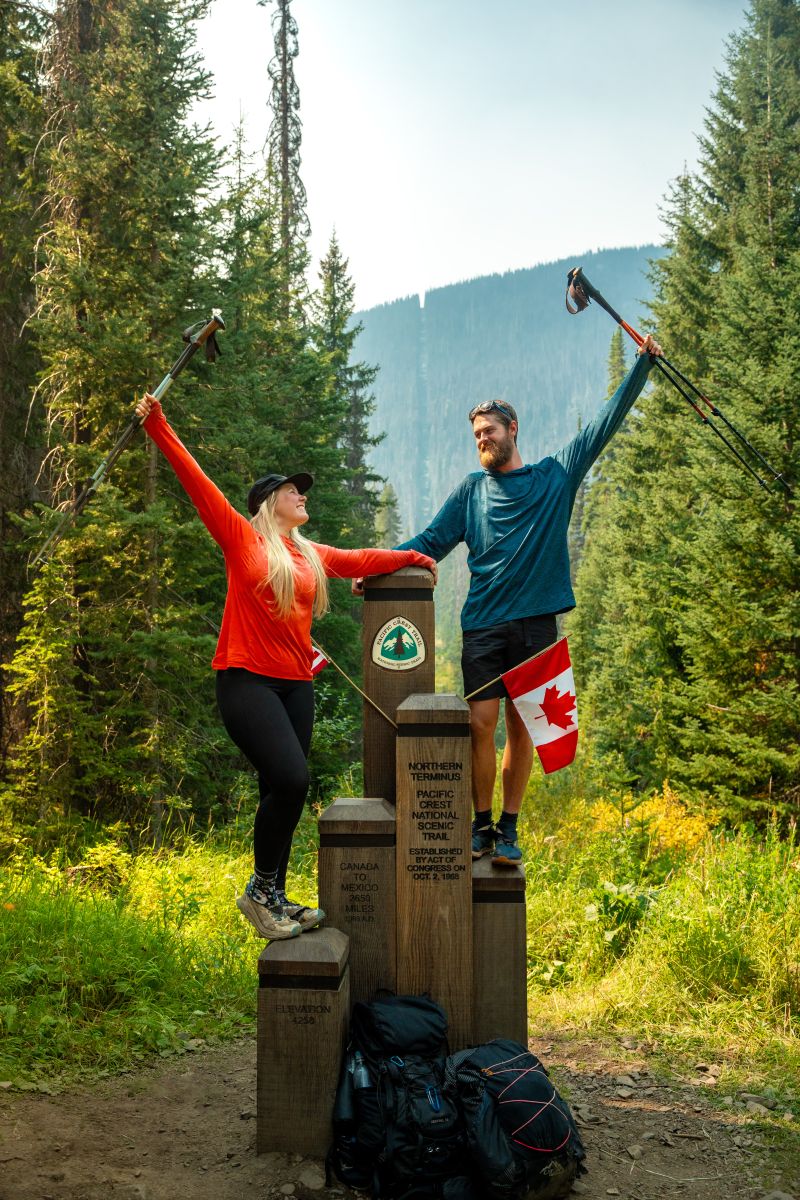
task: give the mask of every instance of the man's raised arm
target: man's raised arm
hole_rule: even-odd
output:
[[[392,548],[398,550],[414,550],[432,557],[437,563],[453,550],[458,543],[464,539],[466,524],[466,493],[462,482],[451,494],[426,528],[420,534]],[[354,580],[351,591],[355,595],[363,595],[363,579]]]
[[[591,466],[611,438],[617,431],[643,389],[655,358],[663,355],[662,349],[653,339],[651,335],[647,335],[637,355],[636,362],[612,397],[606,402],[597,415],[569,444],[557,452],[554,457],[561,463],[570,476],[574,493]]]

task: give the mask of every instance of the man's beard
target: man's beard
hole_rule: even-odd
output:
[[[481,465],[484,469],[499,470],[509,462],[514,453],[514,441],[509,435],[503,442],[488,443],[484,448],[479,449],[479,458]]]

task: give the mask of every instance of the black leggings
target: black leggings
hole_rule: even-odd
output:
[[[227,733],[258,772],[260,800],[254,823],[254,847],[255,869],[261,873],[277,872],[277,887],[284,888],[293,834],[302,813],[309,785],[307,761],[314,719],[314,689],[311,681],[287,680],[258,675],[241,667],[217,671],[216,686],[217,702]]]

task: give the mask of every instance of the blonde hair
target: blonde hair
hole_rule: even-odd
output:
[[[259,588],[271,587],[273,593],[275,612],[279,619],[286,619],[290,613],[295,599],[295,585],[292,557],[284,542],[275,518],[275,508],[279,489],[275,489],[265,499],[251,520],[251,524],[255,531],[264,541],[268,559],[268,571]],[[312,544],[300,534],[297,528],[292,528],[287,535],[314,572],[315,594],[312,611],[314,617],[320,617],[329,611],[328,584],[320,556]]]

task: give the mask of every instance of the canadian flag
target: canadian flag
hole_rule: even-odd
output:
[[[574,680],[566,638],[562,638],[542,652],[505,673],[502,677],[509,694],[529,732],[545,773],[551,773],[572,763],[576,753],[578,734],[578,719]]]
[[[328,660],[324,653],[317,647],[312,644],[312,650],[313,656],[311,666],[312,677],[319,673],[324,667],[328,665]]]

